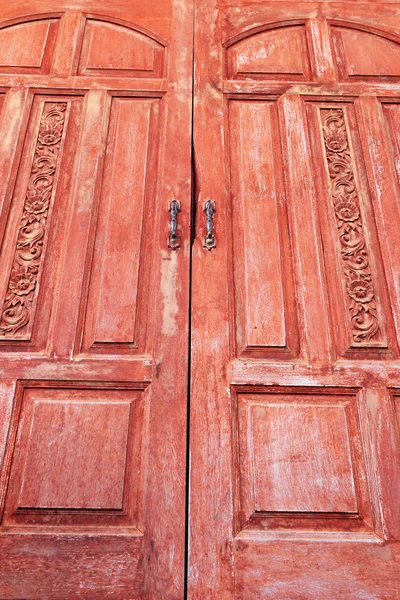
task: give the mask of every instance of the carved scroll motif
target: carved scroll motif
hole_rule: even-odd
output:
[[[29,182],[26,194],[18,232],[16,248],[12,265],[11,273],[0,319],[0,336],[13,337],[27,327],[32,316],[33,302],[37,292],[39,275],[43,257],[42,253],[46,235],[46,226],[53,193],[53,189],[65,119],[67,103],[49,103],[44,103]]]
[[[349,309],[351,317],[353,342],[357,344],[368,343],[380,337],[374,288],[365,239],[349,146],[343,110],[338,108],[330,110],[321,110],[324,141],[330,176],[332,197],[337,223],[341,248],[341,254],[347,292],[350,300]]]

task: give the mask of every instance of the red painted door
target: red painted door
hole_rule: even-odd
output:
[[[173,0],[110,0],[106,2],[35,0],[14,2],[0,1],[0,245],[0,456],[1,470],[0,597],[4,599],[182,598],[184,593],[185,496],[189,259],[189,231],[191,172],[190,150],[192,46],[192,6]],[[175,198],[181,203],[178,224],[179,249],[167,244],[170,225],[169,203]]]
[[[400,365],[399,361],[400,295],[400,87],[400,21],[394,5],[198,0],[196,17],[195,134],[197,228],[193,247],[190,524],[188,597],[198,599],[400,598]],[[38,2],[1,3],[0,42],[0,458],[1,464],[0,599],[184,598],[185,494],[191,167],[192,3],[171,1]],[[176,239],[170,233],[175,216],[179,220]]]
[[[393,599],[400,598],[400,365],[399,361],[400,315],[400,23],[397,5],[198,0],[195,19],[195,96],[194,133],[197,192],[196,240],[193,249],[190,523],[189,560],[189,597],[196,599]],[[206,225],[203,207],[209,198],[216,204],[212,222],[216,248],[203,247]]]

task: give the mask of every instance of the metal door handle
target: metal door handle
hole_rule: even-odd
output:
[[[216,202],[209,199],[204,202],[203,211],[206,215],[206,228],[207,234],[204,238],[203,243],[203,247],[209,250],[216,247],[216,241],[215,237],[213,233],[213,223],[214,215],[216,211]]]
[[[174,198],[169,204],[168,212],[172,215],[171,216],[170,233],[168,239],[168,246],[173,250],[177,249],[180,245],[180,235],[177,234],[178,221],[178,214],[180,211],[180,202]]]

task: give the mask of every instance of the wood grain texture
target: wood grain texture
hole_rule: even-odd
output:
[[[101,536],[63,535],[40,535],[40,545],[36,534],[28,533],[22,536],[3,534],[0,539],[0,550],[2,558],[2,574],[0,580],[0,599],[7,600],[13,597],[34,600],[41,598],[51,598],[62,600],[82,598],[82,587],[86,597],[90,599],[103,598],[116,598],[120,600],[138,600],[143,598],[142,575],[143,565],[140,559],[141,547],[140,538],[122,535]]]
[[[287,94],[279,99],[281,122],[284,133],[282,138],[284,161],[286,165],[286,177],[289,213],[293,235],[293,249],[295,265],[295,276],[300,325],[301,347],[307,362],[329,362],[332,350],[329,332],[329,321],[321,316],[327,314],[327,292],[323,285],[325,277],[320,233],[316,213],[316,194],[310,160],[310,149],[305,110],[301,97]],[[291,159],[296,155],[296,160]]]
[[[262,543],[242,541],[237,541],[237,597],[252,600],[263,598],[273,599],[286,597],[298,600],[317,594],[320,598],[363,598],[385,600],[397,599],[399,595],[398,577],[400,556],[398,542],[391,547],[376,543],[361,543],[357,545],[340,542],[332,543],[310,542],[292,539],[291,541],[277,540],[270,542],[268,549]],[[268,569],[264,566],[267,561]]]
[[[59,23],[59,19],[42,19],[11,26],[0,29],[0,67],[3,72],[29,73],[30,72],[49,73],[51,66],[58,27]],[[21,44],[21,37],[25,40],[25,44]]]
[[[230,228],[230,216],[227,206],[229,188],[225,186],[224,161],[227,141],[223,135],[224,111],[224,99],[214,86],[214,81],[220,81],[223,65],[223,55],[217,17],[212,2],[196,3],[195,23],[195,44],[196,50],[194,124],[195,163],[197,191],[196,195],[197,219],[192,255],[192,315],[190,437],[190,504],[188,598],[217,598],[228,600],[234,599],[234,582],[232,576],[232,557],[233,489],[231,471],[226,465],[231,465],[230,394],[224,369],[229,359],[228,332],[229,290],[231,304],[233,296],[226,277],[228,252],[228,232]],[[217,249],[208,251],[201,246],[206,229],[202,203],[211,197],[216,203],[216,212],[214,221]]]
[[[349,78],[366,77],[389,77],[400,76],[400,70],[398,66],[398,62],[400,55],[400,45],[377,35],[351,29],[336,27],[332,28],[333,39],[336,57],[340,78],[344,80]],[[368,46],[368,53],[363,49]]]
[[[261,396],[247,399],[250,404],[248,417],[251,430],[251,437],[247,442],[254,464],[255,511],[260,512],[320,512],[324,513],[357,512],[356,496],[345,410],[340,404],[324,406],[316,396],[311,405],[304,405],[295,398],[291,402],[274,404],[274,398],[265,398]],[[245,423],[241,426],[245,429]]]
[[[260,356],[280,356],[290,354],[294,356],[298,350],[298,337],[292,281],[293,277],[290,245],[286,233],[288,227],[286,204],[284,193],[283,168],[278,135],[278,117],[276,103],[252,102],[234,102],[229,106],[230,156],[230,167],[232,187],[232,225],[234,233],[234,260],[235,306],[238,353],[249,353]]]
[[[400,23],[397,3],[238,0],[64,1],[36,0],[0,1],[0,273],[0,300],[8,318],[15,318],[22,299],[35,291],[30,329],[17,337],[10,328],[0,340],[0,555],[0,599],[83,598],[234,600],[322,598],[399,600],[400,476],[399,114],[400,84],[398,66]],[[189,299],[192,304],[188,590],[184,588]],[[209,251],[201,245],[206,231],[203,202],[214,200],[216,248]],[[180,249],[168,248],[171,199],[179,199]],[[195,232],[191,251],[192,135],[192,84],[194,88]],[[42,115],[54,106],[65,106],[62,130]],[[51,213],[41,214],[46,177],[51,177]],[[57,166],[49,168],[48,146],[56,148]],[[36,221],[47,228],[45,238],[35,236]],[[192,64],[194,3],[195,13],[195,71]],[[20,267],[28,269],[22,282],[14,277]],[[193,257],[191,287],[189,261]]]
[[[19,387],[15,409],[18,415],[9,437],[15,440],[13,447],[9,447],[10,478],[8,486],[3,524],[10,527],[37,527],[50,530],[57,526],[65,531],[72,527],[88,527],[94,532],[96,527],[121,527],[135,534],[143,529],[143,483],[146,475],[144,465],[144,432],[147,428],[143,391],[115,386],[108,389],[86,386],[77,382],[66,389],[53,383],[32,382]]]
[[[292,26],[259,33],[243,39],[228,48],[227,54],[228,68],[228,77],[233,78],[245,79],[252,78],[277,78],[281,77],[297,79],[307,79],[310,73],[306,39],[305,28],[300,26]]]
[[[127,27],[92,19],[87,19],[85,27],[78,70],[80,74],[108,75],[138,77],[162,77],[163,66],[164,48],[162,44],[148,36]],[[106,45],[103,40],[107,40]]]
[[[400,196],[398,166],[398,151],[396,130],[398,126],[396,105],[382,105],[378,99],[373,97],[359,99],[356,103],[367,172],[370,183],[375,216],[381,248],[384,259],[385,269],[393,316],[396,327],[397,343],[399,343],[398,324],[399,314],[399,292],[400,286],[398,265],[400,249],[398,245],[398,237],[395,232],[397,220],[398,200]]]
[[[111,346],[107,352],[120,352],[123,344],[143,350],[147,316],[143,301],[148,294],[148,278],[150,267],[147,255],[150,251],[149,243],[145,236],[152,213],[149,203],[154,187],[153,178],[157,168],[158,143],[159,101],[155,99],[118,98],[114,97],[109,108],[109,124],[105,152],[105,158],[93,251],[90,264],[88,299],[86,307],[83,337],[83,351],[95,346],[97,350],[106,350],[105,345]],[[119,271],[123,277],[115,277]],[[141,276],[139,280],[139,267]]]
[[[193,259],[193,335],[192,372],[189,597],[251,599],[355,598],[400,599],[398,545],[400,524],[398,502],[400,444],[397,395],[399,390],[397,265],[398,195],[398,129],[396,104],[386,100],[397,96],[396,62],[388,57],[397,52],[400,29],[397,6],[372,3],[269,2],[240,0],[198,0],[195,23],[195,148],[198,188],[198,215],[205,197],[218,200],[217,250],[203,256],[196,240]],[[268,346],[258,346],[257,353],[249,352],[248,340],[283,344],[290,320],[299,332],[297,353],[267,354]],[[287,46],[274,62],[271,40],[283,40],[288,31],[305,31],[306,47],[302,56],[286,56]],[[309,64],[308,81],[300,81],[300,64]],[[207,296],[202,295],[199,281],[207,277]],[[286,306],[282,298],[293,298]],[[274,124],[276,106],[279,122]]]
[[[90,2],[35,1],[31,3],[1,4],[0,43],[1,135],[0,233],[2,237],[1,293],[3,327],[21,305],[10,293],[26,301],[34,291],[29,330],[13,337],[12,327],[0,340],[1,386],[0,462],[1,553],[0,597],[8,600],[24,598],[182,598],[184,594],[185,492],[191,172],[192,7],[175,0]],[[182,248],[175,252],[168,249],[169,201],[175,196],[181,201]],[[16,271],[26,267],[25,280],[15,282]],[[46,227],[46,237],[39,237],[35,228]],[[40,87],[31,86],[34,77]]]

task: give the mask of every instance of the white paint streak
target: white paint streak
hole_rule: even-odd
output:
[[[371,389],[367,391],[366,396],[366,401],[367,407],[372,419],[375,423],[376,417],[379,406],[379,393],[376,391]]]
[[[162,250],[161,253],[162,258],[161,273],[161,288],[163,309],[162,312],[162,332],[164,335],[173,336],[177,333],[177,328],[176,317],[178,313],[177,288],[177,278],[178,256],[177,252]]]

